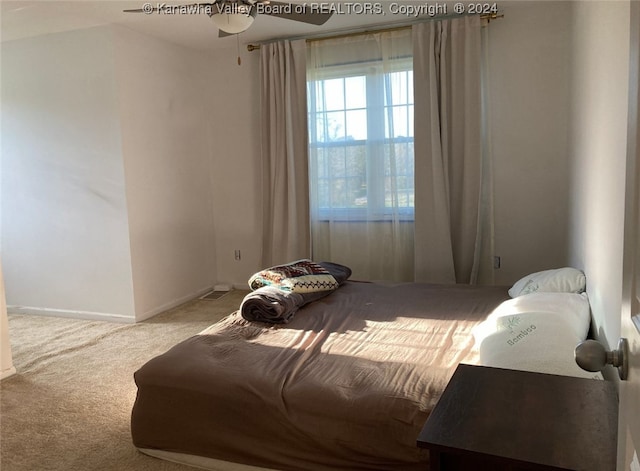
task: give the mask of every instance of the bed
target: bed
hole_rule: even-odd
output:
[[[305,305],[282,325],[248,321],[239,310],[145,364],[135,375],[138,392],[132,414],[131,427],[134,445],[146,454],[214,469],[246,469],[222,466],[228,462],[284,471],[365,470],[427,470],[428,453],[416,447],[416,437],[459,363],[481,363],[478,339],[489,342],[500,334],[499,309],[510,298],[507,287],[480,287],[458,285],[367,283],[347,281],[329,294]],[[536,338],[536,334],[516,343],[519,348]]]

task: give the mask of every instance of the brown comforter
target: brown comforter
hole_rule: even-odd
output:
[[[132,414],[132,433],[135,446],[184,453],[285,470],[424,470],[428,456],[414,445],[418,434],[458,363],[476,361],[471,329],[508,296],[506,288],[407,284],[383,284],[348,282],[334,293],[301,309],[289,324],[276,326],[247,322],[237,312],[147,363],[134,375],[139,390]]]

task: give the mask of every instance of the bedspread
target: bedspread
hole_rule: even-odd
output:
[[[476,362],[471,330],[507,297],[506,287],[487,288],[417,284],[373,284],[348,282],[327,297],[303,307],[289,324],[268,326],[247,321],[237,312],[147,363],[134,375],[139,391],[132,415],[132,436],[136,447],[174,451],[283,470],[313,471],[358,470],[424,470],[429,457],[415,446],[416,437],[459,362]]]

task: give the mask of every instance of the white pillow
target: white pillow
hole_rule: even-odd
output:
[[[574,268],[567,267],[563,268],[543,271],[534,273],[526,276],[517,281],[508,292],[512,298],[536,292],[551,292],[574,293],[580,293],[584,291],[586,286],[586,279],[584,273]]]
[[[586,293],[579,294],[573,293],[536,292],[526,296],[522,296],[502,302],[486,319],[490,320],[499,317],[528,313],[540,314],[547,313],[565,318],[568,326],[578,341],[586,339],[589,331],[591,319],[589,301]]]
[[[603,379],[601,374],[584,371],[575,363],[574,352],[575,346],[587,337],[590,321],[590,309],[586,294],[558,293],[534,293],[515,299],[505,301],[492,312],[485,321],[476,327],[473,332],[475,338],[481,365],[504,368],[580,377]]]

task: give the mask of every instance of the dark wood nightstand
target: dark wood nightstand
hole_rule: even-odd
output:
[[[552,375],[461,364],[456,370],[439,401],[427,420],[417,440],[418,447],[429,449],[431,470],[573,470],[614,471],[616,467],[616,451],[618,402],[615,385],[606,381]]]

